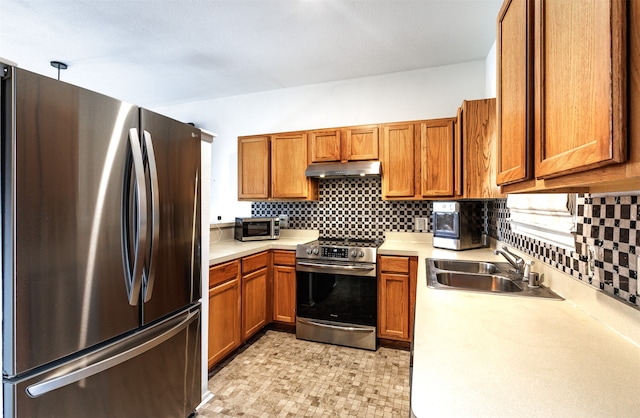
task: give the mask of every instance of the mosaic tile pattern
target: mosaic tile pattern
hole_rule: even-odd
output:
[[[509,211],[506,207],[506,199],[498,199],[489,203],[488,211],[490,236],[508,244],[582,281],[599,289],[623,302],[640,308],[640,299],[637,295],[638,287],[638,279],[637,252],[640,248],[640,233],[638,229],[638,221],[640,217],[640,207],[638,203],[638,196],[593,197],[587,194],[577,197],[577,218],[576,251],[570,251],[513,233],[509,223]],[[593,278],[588,277],[588,246],[594,246],[596,250],[595,274]]]
[[[380,347],[376,352],[306,341],[297,340],[293,334],[268,330],[252,340],[232,357],[213,369],[210,375],[209,388],[215,397],[198,412],[198,416],[209,417],[241,416],[248,417],[409,417],[409,352]]]
[[[575,251],[570,251],[513,233],[510,227],[510,215],[506,205],[506,199],[489,200],[485,202],[484,215],[487,219],[485,228],[490,236],[515,247],[524,252],[635,307],[640,307],[637,258],[640,244],[638,196],[625,195],[608,197],[596,197],[587,194],[578,196],[577,203],[578,218]],[[290,227],[297,229],[318,229],[323,236],[343,236],[348,230],[352,238],[383,238],[385,231],[402,232],[414,232],[414,217],[424,217],[428,219],[428,231],[432,231],[431,211],[433,206],[431,201],[385,201],[381,199],[381,178],[349,178],[345,179],[324,179],[319,182],[319,200],[315,202],[252,202],[252,216],[276,216],[280,214],[289,214]],[[591,279],[587,273],[587,248],[590,244],[596,248],[596,275]]]
[[[319,200],[312,202],[252,202],[252,216],[276,216],[283,214],[289,215],[289,227],[295,229],[310,229],[319,230],[322,236],[344,236],[346,230],[354,238],[384,238],[384,231],[403,232],[414,232],[414,217],[428,218],[428,231],[431,231],[431,219],[432,203],[427,201],[382,201],[381,177],[363,178],[325,179],[319,181]]]

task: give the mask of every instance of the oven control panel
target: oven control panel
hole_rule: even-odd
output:
[[[347,248],[325,247],[321,247],[321,256],[324,257],[330,258],[349,259],[349,249]]]

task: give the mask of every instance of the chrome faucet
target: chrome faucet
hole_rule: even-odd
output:
[[[502,255],[515,269],[517,274],[522,275],[524,274],[525,263],[524,259],[516,255],[509,250],[507,246],[502,246],[502,250],[494,250],[494,255]]]

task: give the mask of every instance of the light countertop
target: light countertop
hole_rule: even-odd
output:
[[[489,249],[454,251],[432,248],[430,234],[388,233],[385,241],[378,251],[382,255],[402,255],[419,257],[417,289],[411,405],[413,414],[418,417],[467,416],[513,417],[518,416],[638,416],[640,409],[640,312],[540,262],[534,264],[533,271],[539,272],[545,284],[566,299],[558,300],[432,289],[426,286],[426,258],[441,258],[475,260],[504,260]],[[214,264],[268,249],[295,249],[296,244],[316,239],[297,236],[273,241],[246,243],[224,241],[211,247],[210,262]],[[520,253],[526,260],[532,258]]]
[[[429,242],[405,240],[400,236],[385,241],[379,253],[419,256],[417,289],[411,405],[415,417],[460,417],[575,416],[586,417],[639,416],[640,406],[640,312],[617,301],[540,262],[535,263],[532,270],[540,273],[548,286],[567,299],[558,300],[432,289],[426,286],[426,258],[440,258],[470,260],[504,261],[503,257],[494,255],[491,249],[456,251],[434,249]],[[526,259],[532,259],[520,253]]]

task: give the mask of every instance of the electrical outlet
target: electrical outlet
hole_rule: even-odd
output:
[[[417,232],[426,232],[427,228],[427,218],[423,218],[418,217],[414,218],[414,230]]]
[[[594,246],[590,245],[588,246],[587,247],[587,274],[589,278],[593,279],[595,275],[595,267],[596,251]]]

